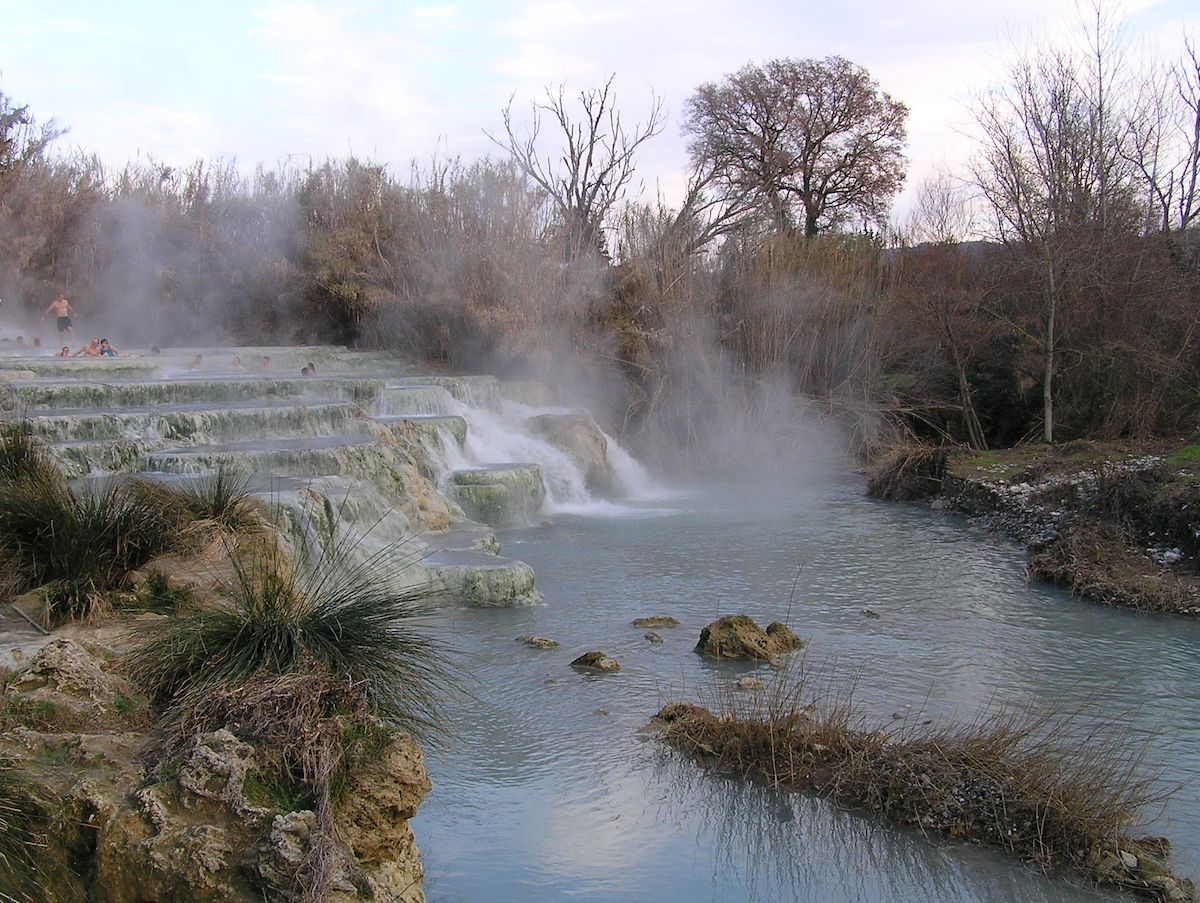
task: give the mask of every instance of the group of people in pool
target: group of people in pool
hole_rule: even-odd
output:
[[[257,371],[263,373],[271,372],[271,358],[267,355],[263,355],[258,362]],[[205,362],[202,354],[196,354],[189,367],[190,371],[199,371],[205,369]],[[240,356],[235,356],[232,360],[230,366],[234,371],[245,372],[247,369]],[[301,377],[316,377],[315,365],[311,362],[301,369]]]
[[[65,358],[77,356],[94,357],[116,357],[119,353],[115,346],[111,345],[107,338],[93,337],[90,342],[72,354],[69,347],[64,344],[56,356]]]

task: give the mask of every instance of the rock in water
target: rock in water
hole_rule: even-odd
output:
[[[571,662],[571,666],[578,669],[596,670],[606,673],[612,673],[619,670],[619,665],[616,661],[600,651],[589,651]]]
[[[517,641],[521,642],[530,647],[540,649],[547,649],[556,647],[560,644],[552,639],[540,636],[535,636],[523,635],[517,637]]]
[[[632,626],[643,628],[658,628],[665,627],[672,628],[680,626],[680,622],[675,617],[658,615],[642,618],[638,618],[632,621]]]
[[[772,622],[765,631],[746,615],[734,615],[721,618],[707,625],[701,632],[695,651],[715,658],[771,660],[777,655],[803,647],[804,643],[788,628],[780,622]]]
[[[662,636],[653,631],[649,631],[644,634],[644,638],[652,644],[662,644],[664,641]]]
[[[595,422],[585,416],[573,414],[544,414],[527,419],[523,424],[526,428],[566,454],[579,469],[589,490],[603,494],[612,491],[614,478],[607,454],[607,439]]]
[[[868,607],[861,610],[861,614],[865,617],[869,619],[878,619],[881,617],[879,613]]]
[[[740,678],[737,682],[738,689],[745,690],[753,690],[755,691],[763,689],[764,683],[757,677],[748,675]]]

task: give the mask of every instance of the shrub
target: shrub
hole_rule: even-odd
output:
[[[27,478],[0,484],[0,568],[12,574],[20,591],[44,587],[47,622],[93,619],[108,610],[107,593],[122,586],[128,573],[176,547],[179,533],[165,527],[160,509],[113,481],[75,493],[64,480]]]
[[[921,499],[939,493],[946,472],[947,460],[947,450],[917,443],[897,444],[885,454],[871,474],[868,483],[868,493],[873,497],[893,501],[908,501]]]
[[[274,544],[256,554],[233,553],[233,578],[222,590],[229,602],[211,611],[201,611],[151,625],[149,637],[131,653],[128,667],[157,702],[179,711],[212,692],[234,690],[256,677],[304,674],[327,674],[358,688],[371,711],[390,724],[418,733],[439,723],[439,699],[454,681],[445,663],[446,650],[440,642],[420,628],[422,616],[431,612],[432,589],[426,586],[399,586],[399,578],[410,561],[391,545],[364,562],[351,561],[352,549],[343,544],[314,551],[303,547],[295,562]]]

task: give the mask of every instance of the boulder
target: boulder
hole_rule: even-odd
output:
[[[570,663],[573,668],[584,670],[593,670],[608,673],[619,671],[619,665],[616,661],[600,651],[588,651]]]
[[[721,618],[707,625],[701,632],[695,651],[715,658],[734,659],[748,659],[770,661],[780,654],[801,648],[805,645],[792,631],[780,622],[772,622],[765,631],[746,615],[733,615]]]
[[[560,644],[552,639],[540,636],[535,636],[523,635],[517,637],[517,641],[521,642],[528,646],[538,649],[547,649],[556,647]]]
[[[104,662],[75,641],[63,637],[52,640],[40,649],[25,668],[11,678],[5,690],[5,696],[19,696],[27,702],[45,704],[77,716],[95,717],[111,714],[121,698],[133,699],[138,692],[126,679],[104,671]]]
[[[586,416],[574,414],[543,414],[527,419],[522,426],[564,453],[579,469],[589,490],[602,494],[612,492],[614,477],[607,453],[607,439],[596,423]]]
[[[632,626],[643,628],[672,628],[680,626],[680,622],[675,618],[671,616],[663,616],[659,615],[633,619]]]

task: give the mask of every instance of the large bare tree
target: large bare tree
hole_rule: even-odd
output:
[[[716,83],[704,83],[687,102],[683,132],[692,136],[690,149],[694,162],[708,162],[730,188],[753,191],[777,232],[790,231],[800,224],[808,237],[856,221],[881,222],[905,175],[906,106],[882,91],[865,69],[837,55],[821,60],[776,59],[763,65],[749,65]]]
[[[975,180],[993,215],[994,235],[1010,249],[1014,260],[1023,261],[1031,283],[1040,297],[1038,317],[1027,326],[1013,323],[1040,345],[1044,442],[1053,442],[1055,433],[1054,388],[1062,335],[1072,324],[1065,305],[1088,278],[1101,285],[1108,252],[1136,231],[1139,218],[1121,105],[1127,94],[1120,79],[1123,67],[1122,48],[1097,7],[1096,20],[1085,29],[1086,46],[1077,50],[1032,46],[1011,67],[1006,81],[976,104],[974,113],[982,135],[981,152],[974,165]]]
[[[661,98],[653,95],[647,119],[630,127],[623,122],[612,90],[614,75],[602,87],[583,90],[576,96],[577,110],[567,100],[564,86],[547,87],[545,103],[533,103],[531,121],[524,131],[514,123],[512,98],[503,112],[504,136],[487,136],[509,154],[518,167],[547,193],[567,229],[567,255],[572,258],[601,245],[604,220],[625,193],[635,173],[635,154],[642,144],[662,131],[665,121]],[[548,115],[561,134],[562,146],[559,152],[544,155],[539,146],[543,117]]]

